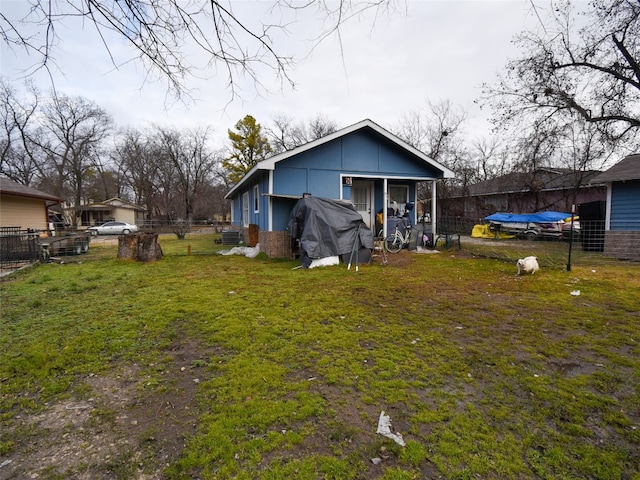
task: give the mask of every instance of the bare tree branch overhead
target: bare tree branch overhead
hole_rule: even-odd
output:
[[[188,80],[223,73],[227,79],[227,87],[232,100],[240,95],[239,80],[249,78],[258,92],[266,91],[266,79],[276,78],[282,85],[295,86],[291,71],[297,59],[282,46],[283,39],[290,35],[289,29],[297,14],[304,10],[317,14],[324,20],[320,32],[308,32],[314,46],[333,34],[340,38],[340,30],[347,21],[369,10],[387,10],[394,0],[342,0],[335,2],[320,0],[308,0],[304,2],[274,1],[271,6],[269,19],[274,18],[275,23],[247,17],[233,1],[198,0],[30,0],[30,7],[24,18],[13,18],[0,12],[0,39],[10,46],[35,58],[35,68],[49,69],[56,65],[57,48],[65,39],[56,27],[71,19],[78,19],[96,30],[113,65],[117,68],[134,58],[121,58],[115,51],[113,39],[114,33],[133,49],[133,55],[143,63],[147,78],[166,80],[169,91],[177,97],[189,94]]]
[[[521,126],[522,119],[534,117],[556,122],[577,119],[597,126],[604,138],[617,142],[626,141],[635,138],[640,130],[640,4],[637,0],[593,0],[588,4],[563,0],[551,3],[550,15],[553,20],[539,32],[525,32],[515,40],[522,49],[522,57],[508,62],[505,71],[495,86],[485,86],[485,95],[497,108],[499,114],[496,120],[503,126],[515,121]],[[578,6],[583,11],[575,11]]]

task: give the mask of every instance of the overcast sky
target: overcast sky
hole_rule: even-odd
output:
[[[353,19],[342,28],[341,45],[335,36],[327,39],[311,52],[309,39],[320,27],[319,21],[310,18],[312,11],[300,17],[299,23],[290,28],[291,35],[275,44],[284,52],[295,54],[300,60],[290,73],[296,88],[280,84],[266,71],[263,83],[272,93],[257,96],[250,83],[240,82],[243,98],[231,102],[226,77],[211,70],[200,72],[204,80],[192,80],[186,86],[191,89],[195,100],[184,103],[174,101],[163,82],[145,82],[143,68],[135,62],[124,63],[133,56],[125,44],[117,40],[108,39],[119,68],[115,68],[93,27],[69,20],[56,29],[60,39],[55,51],[56,67],[53,71],[56,88],[62,93],[82,96],[94,101],[110,113],[118,125],[143,127],[153,123],[189,127],[209,125],[213,128],[215,144],[221,145],[227,142],[227,129],[249,113],[265,126],[278,114],[285,114],[297,120],[307,120],[321,113],[342,128],[366,118],[388,128],[394,127],[404,113],[425,107],[427,100],[436,101],[448,99],[465,109],[469,116],[467,132],[473,138],[489,132],[486,113],[472,103],[480,96],[482,82],[492,82],[509,57],[517,57],[520,52],[512,43],[514,35],[526,29],[535,28],[538,22],[529,0],[476,0],[456,1],[408,0],[401,11],[374,19],[371,15]],[[21,83],[24,73],[37,59],[8,48],[1,42],[1,74],[15,85]],[[234,2],[232,6],[238,15],[251,21],[262,18],[268,2]],[[1,0],[0,11],[9,18],[16,19],[26,2],[22,0]],[[41,71],[31,77],[42,90],[50,89],[50,78]]]

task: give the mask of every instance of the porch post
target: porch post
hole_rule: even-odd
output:
[[[435,241],[437,229],[436,226],[436,200],[437,196],[436,191],[437,180],[432,180],[432,194],[431,211],[432,229],[433,241]]]
[[[268,192],[270,195],[268,199],[268,216],[267,223],[268,221],[267,231],[272,232],[273,230],[273,198],[271,194],[273,194],[273,170],[270,170],[268,174]]]
[[[382,224],[383,234],[383,239],[386,238],[387,228],[387,220],[388,222],[387,215],[388,193],[388,179],[385,177],[383,180],[383,220]]]

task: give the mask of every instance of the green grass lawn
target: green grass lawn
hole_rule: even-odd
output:
[[[115,259],[115,247],[95,247],[77,263],[45,264],[20,272],[1,283],[0,394],[0,478],[26,477],[37,472],[39,478],[366,479],[474,478],[607,479],[640,479],[640,266],[627,264],[567,269],[543,265],[535,276],[515,277],[515,264],[457,254],[420,255],[402,252],[403,265],[364,265],[356,272],[343,265],[310,270],[294,269],[298,262],[232,256],[168,255],[159,262],[143,264]],[[405,447],[375,433],[382,410],[391,416],[394,430],[403,434]]]

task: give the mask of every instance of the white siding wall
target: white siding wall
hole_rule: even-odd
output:
[[[128,208],[123,208],[115,207],[113,215],[116,221],[120,221],[132,224],[136,224],[136,211]]]

